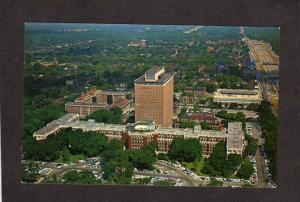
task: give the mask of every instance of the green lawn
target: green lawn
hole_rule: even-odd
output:
[[[87,157],[82,154],[79,155],[70,155],[70,160],[68,162],[75,162],[79,160],[82,160],[86,158]],[[60,155],[59,159],[58,159],[54,162],[61,163],[65,163],[66,161],[63,160],[62,155]]]
[[[184,162],[183,161],[183,165],[187,168],[191,170],[197,174],[197,175],[202,176],[207,176],[207,174],[202,173],[201,170],[203,168],[204,164],[204,159],[203,156],[200,160],[198,159],[193,162],[188,162],[190,163]]]
[[[172,180],[167,179],[163,180],[160,180],[153,183],[154,186],[171,186],[175,185],[175,182]]]

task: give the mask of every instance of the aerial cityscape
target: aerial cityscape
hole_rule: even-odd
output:
[[[24,50],[24,79],[22,159],[21,183],[88,184],[116,184],[150,186],[178,186],[252,188],[277,188],[276,160],[279,95],[279,61],[280,29],[276,27],[163,25],[95,24],[65,23],[25,23]]]

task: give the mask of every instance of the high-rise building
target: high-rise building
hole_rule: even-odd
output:
[[[175,73],[166,73],[164,67],[155,66],[145,72],[142,76],[135,80],[135,122],[146,120],[154,121],[158,125],[164,127],[172,127],[173,109],[173,103],[174,81],[174,77]]]

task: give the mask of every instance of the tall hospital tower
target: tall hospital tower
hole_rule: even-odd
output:
[[[146,120],[154,121],[158,125],[164,127],[172,127],[173,109],[173,103],[174,81],[174,77],[175,73],[166,73],[164,67],[155,66],[147,71],[142,76],[135,80],[134,87],[135,85],[135,122]]]

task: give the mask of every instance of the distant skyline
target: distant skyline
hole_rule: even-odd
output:
[[[152,27],[150,28],[157,27],[169,27],[184,28],[188,28],[197,26],[199,27],[218,28],[231,28],[242,27],[257,28],[261,29],[268,28],[276,28],[280,29],[280,27],[276,26],[256,27],[258,26],[241,26],[237,25],[233,26],[217,25],[219,26],[211,25],[191,25],[163,24],[125,24],[127,23],[122,24],[116,23],[117,24],[97,23],[59,23],[49,22],[51,23],[43,22],[25,22],[24,25],[25,25],[25,29],[38,29],[38,28],[42,30],[45,29],[51,29],[49,30],[57,29],[62,27],[67,28],[85,28],[97,30],[97,28],[102,27],[121,27],[128,28],[133,27],[131,28],[138,27]]]

